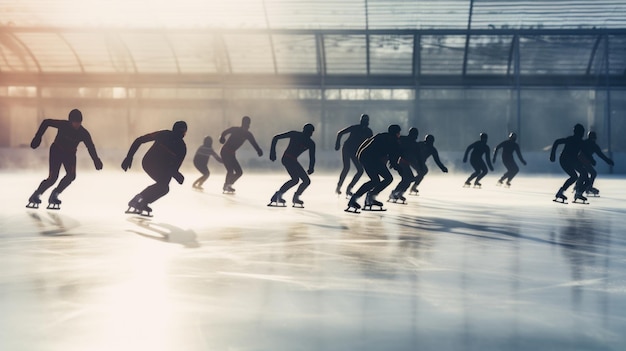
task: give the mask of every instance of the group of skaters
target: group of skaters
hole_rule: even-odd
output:
[[[402,179],[390,193],[388,201],[406,203],[405,193],[410,187],[409,194],[417,194],[419,184],[429,171],[426,162],[431,156],[442,172],[447,173],[448,169],[442,164],[434,144],[435,137],[427,134],[423,141],[418,141],[419,131],[413,126],[406,135],[401,135],[401,127],[396,124],[390,125],[385,132],[374,135],[369,126],[369,116],[363,113],[358,124],[349,126],[337,132],[335,150],[341,150],[343,165],[335,191],[338,196],[342,194],[342,187],[352,163],[356,168],[356,172],[344,191],[349,200],[346,211],[357,213],[361,210],[384,210],[377,196],[392,183],[393,179],[390,169],[396,170]],[[125,171],[131,168],[134,155],[143,143],[154,142],[142,159],[142,167],[155,182],[129,200],[127,213],[149,215],[152,211],[149,205],[168,193],[171,178],[183,185],[184,177],[179,169],[188,151],[184,140],[187,130],[186,121],[176,121],[171,130],[160,130],[136,138],[120,166]],[[57,128],[57,134],[50,148],[48,178],[44,179],[30,197],[27,207],[37,209],[41,201],[40,196],[56,183],[62,165],[66,173],[49,197],[48,209],[60,209],[59,195],[76,177],[76,152],[79,142],[85,144],[97,170],[101,170],[103,166],[89,133],[82,125],[82,113],[76,109],[69,112],[68,120],[44,119],[31,143],[33,149],[37,148],[48,127]],[[557,193],[555,200],[564,203],[568,199],[563,193],[576,182],[574,200],[587,201],[583,193],[598,195],[599,191],[593,185],[596,175],[594,153],[610,165],[615,163],[603,153],[596,143],[597,135],[591,131],[583,141],[584,127],[576,123],[572,136],[555,140],[549,158],[553,163],[558,145],[565,145],[558,161],[569,177]],[[290,177],[271,197],[268,206],[286,206],[285,193],[299,184],[291,199],[294,206],[303,207],[301,196],[311,182],[309,177],[315,170],[315,143],[312,138],[315,127],[307,122],[300,131],[293,130],[278,134],[272,138],[269,159],[276,161],[276,145],[280,139],[289,139],[288,144],[280,160]],[[194,155],[193,164],[202,175],[191,186],[200,190],[209,176],[208,162],[211,157],[224,165],[226,171],[223,193],[235,193],[233,185],[244,174],[236,156],[237,150],[247,141],[253,146],[260,158],[264,154],[250,130],[251,117],[243,116],[241,126],[230,127],[221,133],[218,141],[223,145],[219,154],[212,148],[213,139],[208,135]],[[468,146],[464,153],[463,162],[469,161],[474,170],[463,185],[480,187],[482,178],[493,168],[487,133],[480,133],[480,139]],[[492,156],[494,164],[500,149],[506,171],[496,184],[510,186],[512,180],[519,171],[513,154],[526,166],[514,133],[510,133],[508,139],[497,145]],[[308,149],[309,161],[307,170],[298,162],[298,157]],[[364,172],[369,179],[352,192]],[[359,199],[365,195],[364,205],[360,206]],[[341,147],[341,138],[347,134],[347,138]]]

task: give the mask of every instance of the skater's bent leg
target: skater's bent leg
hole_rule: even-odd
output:
[[[299,183],[300,176],[303,172],[306,176],[306,173],[302,167],[297,161],[297,160],[286,157],[283,157],[282,162],[288,173],[291,177],[291,179],[282,185],[278,192],[284,193],[290,189],[294,186]]]
[[[364,169],[362,165],[355,153],[355,155],[352,155],[351,159],[354,164],[356,168],[356,172],[348,186],[348,189],[352,189],[360,179],[364,172]]]
[[[58,187],[57,185],[56,191],[60,193],[68,187],[76,178],[76,157],[74,156],[73,158],[71,157],[63,163],[64,168],[66,172],[65,177],[60,181]]]
[[[561,166],[564,171],[569,175],[569,177],[564,183],[562,187],[563,191],[565,191],[573,184],[578,180],[578,175],[576,172],[575,168],[575,164],[573,164],[569,162],[564,161],[560,161]]]
[[[339,178],[337,185],[338,187],[342,186],[349,171],[350,167],[350,156],[349,149],[348,149],[344,147],[342,150],[342,165],[343,165]]]
[[[484,168],[479,170],[479,174],[476,177],[476,183],[479,183],[481,179],[485,177],[488,173],[488,171],[486,167]]]
[[[49,165],[49,172],[48,177],[41,182],[36,192],[40,194],[44,192],[53,185],[54,185],[57,180],[59,176],[60,170],[62,163],[62,159],[60,153],[53,147],[50,148]]]
[[[371,191],[373,195],[377,195],[393,182],[393,177],[392,175],[384,164],[380,164],[382,165],[378,168],[378,173],[382,178],[383,179],[377,182],[376,183]],[[378,176],[375,178],[378,179]]]
[[[364,171],[370,179],[370,180],[362,184],[354,194],[357,199],[369,191],[370,191],[380,182],[378,173],[377,172],[377,166],[378,160],[370,161],[366,160],[362,160],[361,164],[363,165]]]
[[[158,182],[150,186],[149,186],[140,193],[146,203],[149,204],[159,199],[165,195],[169,192],[169,180],[166,182]]]
[[[226,170],[225,179],[225,184],[232,184],[232,180],[234,172],[235,166],[233,165],[237,163],[233,153],[221,151],[221,155],[223,163],[223,164]]]
[[[305,172],[301,177],[302,181],[302,182],[298,187],[295,193],[297,195],[301,195],[311,183],[310,178]]]
[[[239,163],[235,158],[234,160],[233,167],[232,171],[233,171],[230,182],[229,184],[233,184],[243,175],[243,171]]]

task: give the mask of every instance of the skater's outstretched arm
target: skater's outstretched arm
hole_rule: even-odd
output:
[[[434,161],[441,170],[442,172],[447,173],[448,173],[448,169],[444,166],[440,160],[438,153],[438,152],[433,146],[432,152],[432,156]]]
[[[49,126],[50,127],[58,128],[63,125],[67,121],[48,119],[44,119],[40,125],[40,126],[34,137],[31,142],[31,148],[35,149],[40,145],[43,135]]]
[[[311,140],[309,150],[309,167],[307,172],[309,175],[313,173],[314,172],[315,160],[316,147],[315,143]]]
[[[552,147],[550,157],[550,161],[553,162],[555,161],[555,156],[556,150],[558,146],[565,143],[566,139],[565,138],[561,138],[555,140]]]
[[[85,134],[83,141],[88,151],[88,152],[94,163],[96,170],[100,170],[103,168],[103,164],[99,157],[98,156],[96,151],[95,146],[89,133],[86,129],[83,129]]]
[[[290,131],[288,132],[282,133],[274,136],[272,139],[270,151],[270,160],[275,162],[276,158],[276,145],[278,140],[286,138],[290,138],[295,132],[294,131]]]
[[[523,157],[522,156],[519,145],[517,144],[515,144],[514,147],[514,149],[517,155],[521,162],[525,165],[527,164]]]
[[[485,144],[483,152],[486,160],[487,165],[492,172],[494,169],[489,156],[490,156],[490,150],[489,146]]]
[[[473,143],[467,147],[464,154],[463,161],[465,163],[467,162],[467,158],[470,151],[476,146],[476,142],[474,143]]]
[[[504,142],[501,142],[501,143],[497,145],[495,149],[494,148],[493,158],[492,162],[495,164],[497,156],[499,149],[503,148]]]
[[[344,134],[349,133],[350,133],[354,126],[349,126],[337,132],[337,135],[335,145],[335,150],[339,150],[341,145],[341,138]]]
[[[176,162],[172,170],[172,176],[179,184],[183,184],[184,180],[184,176],[182,174],[179,170],[186,155],[187,151],[186,145],[183,143],[177,146],[173,151],[176,157]]]
[[[210,156],[213,156],[218,162],[223,163],[223,161],[221,157],[212,149],[210,151]]]
[[[597,144],[595,144],[592,151],[592,156],[594,152],[595,153],[608,164],[612,166],[614,165],[614,161],[605,155]]]
[[[248,133],[248,138],[247,138],[250,143],[255,149],[256,150],[259,157],[262,157],[263,153],[262,149],[259,146],[254,137],[252,133]]]
[[[121,166],[124,171],[127,171],[127,169],[131,168],[132,162],[133,157],[136,152],[140,146],[142,144],[147,142],[156,140],[157,135],[162,132],[160,131],[141,136],[136,139],[132,144],[128,152],[126,157],[123,161]]]

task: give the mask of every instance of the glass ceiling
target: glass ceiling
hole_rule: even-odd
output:
[[[624,76],[626,69],[626,1],[532,0],[521,1],[469,0],[418,1],[414,0],[219,0],[140,1],[136,0],[18,0],[0,0],[0,75],[32,73],[45,74],[88,74],[251,75],[374,76],[406,77],[414,81],[423,76],[475,76],[548,75],[598,76],[607,74]]]

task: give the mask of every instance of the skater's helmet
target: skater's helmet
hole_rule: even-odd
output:
[[[509,140],[516,141],[517,137],[517,134],[513,132],[512,131],[509,135]]]
[[[187,131],[187,126],[186,122],[182,121],[179,121],[175,122],[172,128],[172,131],[177,135],[181,137],[181,138],[184,137]]]
[[[596,132],[592,131],[588,132],[588,138],[589,140],[593,140],[593,141],[597,140],[597,136]]]
[[[207,136],[204,138],[203,145],[207,147],[212,147],[212,143],[213,141],[212,137],[208,136]]]
[[[426,143],[431,145],[434,144],[435,139],[436,138],[432,135],[429,134],[425,136],[425,141]]]
[[[486,142],[488,139],[488,134],[483,132],[481,133],[480,134],[480,140]]]
[[[574,130],[574,136],[576,136],[582,138],[584,134],[584,127],[580,124],[576,124],[574,127],[573,132]]]
[[[363,126],[368,126],[369,124],[369,116],[366,114],[362,114],[360,117],[360,125]]]
[[[77,109],[72,109],[74,110],[71,110],[68,117],[69,121],[74,122],[82,122],[83,119],[81,111]]]
[[[391,124],[393,125],[389,125],[388,129],[388,133],[394,135],[398,136],[401,131],[401,127],[400,126],[396,124]]]
[[[413,127],[409,129],[408,135],[409,139],[414,140],[416,140],[419,134],[419,132],[417,128]]]
[[[310,137],[311,137],[315,129],[313,125],[309,123],[308,123],[304,125],[302,130],[304,134]]]

